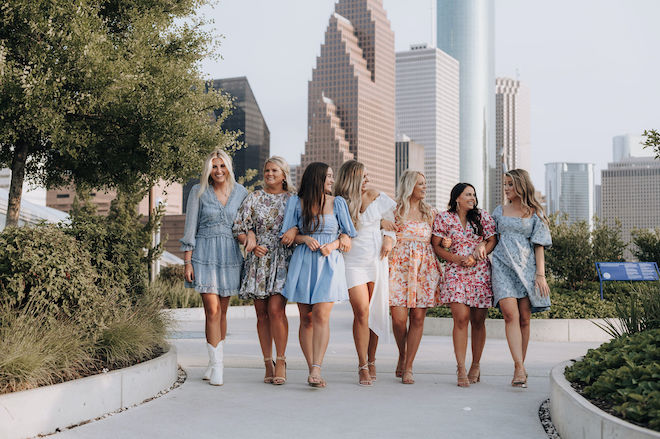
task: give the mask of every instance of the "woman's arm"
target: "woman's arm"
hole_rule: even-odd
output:
[[[333,251],[338,249],[340,245],[340,238],[336,239],[336,240],[321,246],[320,247],[321,255],[326,256],[330,255]]]
[[[545,275],[544,251],[544,247],[541,245],[535,245],[534,249],[536,265],[535,281],[535,285],[541,295],[545,297],[549,296],[550,292]]]
[[[189,282],[193,282],[194,280],[194,271],[192,265],[191,258],[192,260],[192,250],[187,250],[189,251],[184,251],[184,279]]]

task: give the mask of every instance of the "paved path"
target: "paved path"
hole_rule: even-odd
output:
[[[263,365],[256,335],[255,318],[230,320],[225,357],[225,386],[215,388],[200,379],[207,361],[202,321],[178,322],[171,339],[178,351],[179,363],[189,375],[184,385],[162,397],[126,411],[55,435],[55,439],[76,438],[300,438],[432,438],[546,438],[537,414],[539,406],[549,395],[548,375],[552,365],[581,355],[599,343],[531,343],[528,354],[529,389],[516,389],[509,385],[513,368],[505,340],[488,339],[481,363],[483,381],[466,389],[457,387],[452,343],[450,337],[424,336],[415,363],[415,385],[403,385],[393,376],[398,354],[394,343],[382,343],[378,351],[378,380],[372,388],[357,386],[357,362],[351,332],[352,315],[348,304],[336,305],[331,317],[331,339],[322,371],[329,385],[326,389],[313,389],[306,385],[307,370],[297,339],[298,317],[289,318],[288,380],[285,386],[263,385]]]

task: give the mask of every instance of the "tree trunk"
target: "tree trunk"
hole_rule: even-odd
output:
[[[25,173],[25,167],[27,159],[28,150],[28,146],[27,142],[18,142],[15,146],[11,169],[11,179],[8,202],[6,223],[6,227],[18,225],[20,206],[22,195],[22,191]]]

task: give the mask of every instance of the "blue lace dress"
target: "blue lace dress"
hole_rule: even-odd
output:
[[[348,299],[348,291],[345,273],[344,259],[342,253],[335,249],[329,256],[323,256],[320,251],[311,251],[307,245],[301,244],[295,248],[289,264],[286,281],[282,293],[289,301],[308,304],[344,301]],[[335,197],[333,208],[333,213],[323,215],[323,220],[318,229],[308,235],[314,238],[322,245],[335,241],[338,237],[340,232],[348,235],[352,238],[358,235],[351,220],[346,201],[341,197]],[[280,236],[292,227],[297,227],[304,234],[304,229],[301,204],[299,197],[294,195],[288,200]]]
[[[183,237],[180,241],[182,251],[192,251],[192,264],[194,272],[194,279],[193,283],[185,282],[186,288],[194,288],[197,292],[215,294],[225,297],[237,294],[239,290],[241,270],[243,259],[239,246],[232,233],[232,229],[237,212],[249,192],[241,185],[236,182],[224,207],[217,198],[212,187],[208,187],[200,197],[198,196],[200,185],[196,185],[191,189],[187,204],[186,218]]]
[[[546,248],[551,246],[552,242],[548,226],[535,214],[528,218],[509,217],[502,214],[502,207],[498,205],[491,216],[495,220],[497,233],[499,237],[498,243],[491,255],[492,271],[492,288],[495,306],[502,298],[513,297],[519,299],[529,296],[532,312],[541,312],[550,308],[550,297],[542,297],[535,287],[536,262],[534,250],[534,245],[541,245]]]

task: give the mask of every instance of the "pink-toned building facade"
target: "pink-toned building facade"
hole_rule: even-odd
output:
[[[381,0],[339,0],[335,6],[335,13],[331,16],[319,57],[308,86],[308,138],[301,159],[300,177],[307,164],[317,161],[328,163],[336,173],[343,162],[352,159],[360,160],[368,169],[372,187],[394,197],[395,179],[395,66],[394,35]]]

